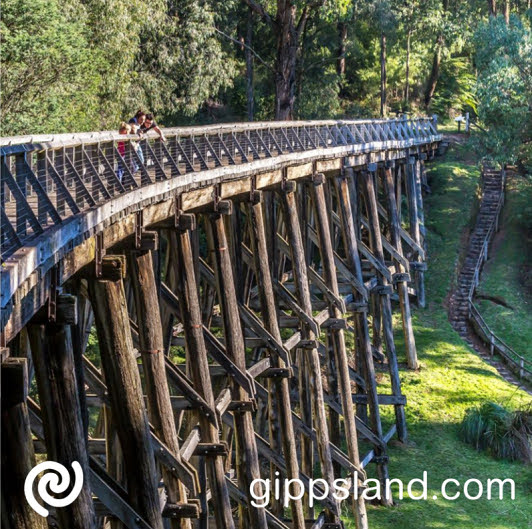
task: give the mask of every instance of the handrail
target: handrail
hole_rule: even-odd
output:
[[[483,240],[481,250],[475,266],[473,280],[468,295],[469,319],[473,321],[475,329],[480,336],[490,347],[490,353],[492,356],[495,352],[506,360],[510,366],[514,368],[520,379],[532,375],[532,362],[520,355],[493,332],[482,316],[478,308],[473,301],[476,288],[480,281],[480,274],[484,263],[488,257],[489,245],[498,227],[500,213],[504,203],[504,192],[505,172],[502,170],[502,181],[501,185],[503,189],[498,201],[495,215]]]
[[[210,125],[162,128],[166,136],[180,136],[187,137],[202,134],[211,135],[219,133],[236,132],[247,132],[261,130],[274,130],[284,128],[293,128],[324,126],[328,127],[337,126],[343,127],[362,126],[371,124],[395,126],[398,130],[401,126],[413,134],[408,138],[413,138],[417,127],[421,128],[423,133],[430,132],[437,136],[437,131],[435,118],[419,117],[418,118],[345,120],[287,121],[239,123],[229,123]],[[13,136],[0,138],[0,154],[10,154],[15,151],[9,147],[25,146],[25,150],[31,147],[42,148],[64,147],[79,143],[90,144],[107,141],[127,141],[138,140],[138,135],[122,135],[115,131],[98,131],[96,132],[66,133]],[[393,136],[389,139],[398,139]]]
[[[218,168],[222,181],[231,180],[234,170],[230,166],[256,163],[265,171],[276,166],[275,160],[303,160],[303,153],[318,157],[353,155],[391,149],[407,149],[441,141],[434,117],[417,119],[313,121],[244,123],[163,129],[165,143],[153,131],[143,137],[106,132],[11,137],[0,139],[1,173],[0,189],[1,215],[1,250],[4,261],[46,230],[82,213],[100,206],[118,196],[127,195],[134,191],[159,182],[168,182],[168,192],[175,187],[175,182],[196,181],[194,174]]]

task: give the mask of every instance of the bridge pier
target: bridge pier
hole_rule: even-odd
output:
[[[28,331],[38,390],[48,459],[59,463],[71,471],[73,461],[77,461],[81,466],[84,476],[88,476],[88,460],[81,408],[78,393],[70,325],[76,323],[77,317],[74,309],[64,320],[58,308],[64,301],[70,310],[74,308],[76,300],[71,296],[57,299],[55,322],[43,325],[38,322],[39,316],[34,319],[34,323],[28,327]],[[57,510],[56,514],[61,528],[90,529],[94,527],[94,511],[89,482],[85,479],[79,496],[71,505]]]
[[[416,346],[412,326],[410,304],[408,289],[408,275],[404,266],[400,261],[403,256],[402,245],[400,233],[400,219],[396,203],[396,195],[392,170],[394,164],[387,164],[383,171],[383,181],[387,201],[388,223],[391,241],[398,255],[395,259],[395,274],[393,277],[398,293],[402,319],[402,323],[408,367],[412,369],[418,369]]]
[[[2,410],[1,433],[2,451],[1,480],[1,500],[3,506],[9,506],[9,510],[2,512],[2,524],[5,529],[47,529],[48,525],[46,519],[37,514],[30,506],[24,495],[24,484],[26,476],[36,464],[34,450],[27,405],[28,391],[28,371],[26,358],[10,358],[2,364],[1,370],[2,378]]]
[[[261,196],[260,192],[255,192],[247,206],[250,224],[250,239],[262,316],[264,320],[266,330],[271,334],[278,343],[283,343],[278,323],[277,312],[269,263],[272,252],[268,252]],[[275,412],[270,414],[270,444],[279,430],[282,441],[283,456],[286,462],[286,479],[299,479],[299,465],[297,455],[296,439],[292,419],[289,378],[284,377],[268,378],[268,387],[270,399],[273,394],[277,397],[270,402],[270,410]],[[292,517],[292,525],[294,529],[305,529],[305,523],[302,502],[294,497],[290,502]],[[271,350],[269,354],[272,361],[272,367],[281,370],[287,369],[287,365],[280,356]]]
[[[338,379],[338,385],[344,420],[345,437],[350,461],[357,468],[362,475],[355,418],[355,410],[353,406],[351,385],[345,340],[344,330],[332,325],[326,330],[334,353],[336,372],[332,375]],[[335,263],[324,188],[325,176],[321,174],[315,174],[313,182],[312,195],[318,234],[318,243],[320,251],[325,284],[336,299],[340,301]],[[365,503],[360,492],[353,501],[353,513],[355,517],[357,529],[366,529],[368,525]],[[329,314],[332,321],[342,321],[343,314],[346,310],[342,301],[342,310],[338,307],[338,303],[329,302]],[[362,482],[361,475],[354,485],[357,489]],[[336,394],[332,393],[330,384],[329,389],[332,398],[336,398]],[[335,444],[340,445],[339,438]]]
[[[127,305],[122,278],[124,274],[125,260],[119,256],[106,258],[114,270],[114,277],[107,279],[97,279],[91,282],[89,292],[94,313],[103,370],[111,404],[112,416],[115,423],[123,456],[128,496],[130,503],[153,529],[163,529],[159,495],[157,489],[157,475],[150,435],[148,419],[145,408],[137,362],[134,356]]]
[[[368,310],[368,294],[364,284],[356,234],[352,215],[351,196],[349,189],[349,179],[353,177],[353,172],[352,168],[346,168],[343,175],[336,180],[336,187],[339,206],[343,240],[348,264],[356,282],[352,286],[354,303],[353,314],[355,325],[355,345],[358,357],[361,361],[359,368],[365,381],[365,386],[356,394],[366,394],[368,399],[369,419],[373,432],[382,443],[374,446],[377,464],[377,474],[383,488],[388,477],[388,470],[386,453],[381,422],[373,354],[371,346],[367,316]],[[390,504],[385,497],[382,501],[386,504]]]
[[[204,336],[201,308],[198,292],[190,233],[197,223],[193,215],[180,216],[177,232],[172,232],[169,242],[171,251],[179,273],[176,278],[176,291],[178,295],[187,353],[187,361],[194,386],[210,407],[215,408],[215,403]],[[234,529],[235,525],[233,520],[229,495],[224,475],[224,463],[222,457],[218,455],[211,455],[206,458],[206,463],[217,529]],[[201,412],[198,416],[201,436],[205,443],[219,444],[220,440],[218,430]]]
[[[409,230],[410,234],[419,247],[423,247],[424,241],[421,227],[419,207],[422,207],[421,196],[421,189],[418,190],[416,163],[415,157],[409,156],[406,165],[406,182],[408,206],[409,224]],[[423,263],[418,251],[415,256],[415,262],[421,265],[414,267],[414,277],[416,289],[418,306],[425,307],[425,295]]]
[[[226,347],[228,355],[238,368],[245,371],[246,367],[245,349],[234,279],[223,214],[215,212],[210,217],[207,227],[209,246],[215,257],[215,277],[223,324]],[[260,470],[252,417],[250,411],[237,411],[234,415],[234,425],[236,441],[236,466],[240,489],[248,494],[251,489],[253,481],[260,478]],[[242,529],[250,525],[259,529],[266,529],[267,525],[264,509],[246,508],[240,502],[240,511],[239,522]],[[232,386],[232,392],[233,400],[244,402],[249,401],[250,397],[236,381]],[[232,208],[231,201],[224,204],[217,203],[219,211],[223,208]]]
[[[312,401],[312,418],[316,431],[316,441],[323,477],[332,487],[334,477],[328,427],[323,392],[319,355],[316,346],[304,350],[304,364],[300,366],[302,373],[307,372],[306,377],[307,387]],[[294,283],[299,305],[307,318],[312,319],[312,309],[304,250],[296,201],[293,187],[287,188],[280,192],[280,196],[292,263],[292,271]],[[314,331],[310,329],[308,325],[302,325],[301,339],[313,343],[318,337]],[[331,509],[328,516],[330,522],[335,523],[339,516],[339,510],[333,498],[332,502],[335,508]],[[314,475],[310,468],[310,476]],[[308,403],[302,402],[302,407]]]
[[[132,250],[129,256],[129,274],[131,278],[135,301],[139,338],[140,351],[147,397],[148,415],[157,435],[164,442],[176,459],[180,461],[179,446],[167,379],[165,363],[163,338],[157,287],[153,267],[153,259],[151,251],[138,251]],[[187,503],[186,490],[182,482],[178,481],[163,467],[162,472],[168,495],[167,501],[172,504],[181,502]],[[191,529],[190,520],[184,518],[180,520],[171,520],[172,529]]]
[[[370,246],[375,256],[376,260],[380,265],[376,271],[377,285],[373,291],[379,299],[378,303],[381,307],[385,344],[392,389],[392,393],[397,396],[401,396],[401,388],[397,358],[393,334],[393,327],[391,303],[390,297],[391,287],[384,271],[389,272],[385,264],[383,248],[374,181],[374,172],[361,171],[361,179],[366,205]],[[404,408],[403,404],[395,404],[395,410],[397,434],[400,441],[405,442],[407,438],[406,421]]]

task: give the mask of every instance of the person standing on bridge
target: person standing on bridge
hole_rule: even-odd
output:
[[[152,114],[150,113],[145,115],[145,120],[140,126],[140,132],[145,133],[151,130],[153,130],[159,134],[161,141],[165,142],[166,139],[161,129],[157,125]]]
[[[143,110],[139,109],[133,117],[129,120],[129,124],[134,124],[138,126],[139,127],[143,124],[146,118],[146,114]]]
[[[140,108],[133,117],[128,121],[132,128],[132,134],[138,133],[140,135],[142,134],[141,127],[144,123],[146,118],[146,113]],[[141,163],[144,164],[144,156],[143,152],[142,147],[139,143],[135,142],[131,142],[132,147],[134,148]],[[132,164],[133,173],[137,173],[139,166],[134,160]]]
[[[123,165],[125,157],[126,151],[126,146],[125,142],[117,142],[117,149],[121,157],[118,162],[117,176],[121,184],[125,169]],[[130,124],[122,122],[119,129],[119,134],[126,135],[131,134],[132,128]]]

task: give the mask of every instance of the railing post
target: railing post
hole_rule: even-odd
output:
[[[519,361],[519,368],[520,366],[519,373],[519,378],[523,378],[524,376],[524,359],[522,356]]]
[[[25,201],[27,194],[26,173],[25,175],[24,164],[25,154],[20,154],[15,156],[15,177],[16,183],[21,191]],[[27,230],[25,217],[24,204],[17,200],[16,205],[16,225],[17,234],[21,239],[27,236]],[[9,164],[9,158],[6,159],[6,164]]]

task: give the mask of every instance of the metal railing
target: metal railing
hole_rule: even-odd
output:
[[[293,155],[305,151],[324,151],[336,148],[361,153],[390,148],[404,148],[439,141],[435,118],[339,121],[274,122],[163,129],[166,141],[151,135],[143,137],[107,132],[29,136],[0,138],[1,171],[0,192],[1,214],[1,251],[3,261],[47,229],[118,196],[157,182],[178,178],[184,175],[286,155]]]
[[[489,245],[498,229],[500,215],[504,202],[504,187],[505,175],[503,170],[502,181],[502,191],[496,209],[495,215],[482,242],[479,256],[475,266],[474,274],[468,296],[469,318],[477,334],[490,349],[490,355],[496,354],[503,358],[510,368],[517,374],[520,379],[529,378],[532,376],[532,363],[519,354],[492,331],[482,316],[478,308],[473,301],[474,297],[475,291],[480,282],[480,276],[483,265],[488,258]]]

